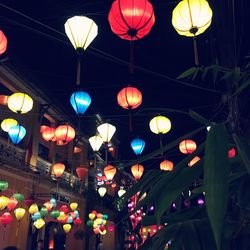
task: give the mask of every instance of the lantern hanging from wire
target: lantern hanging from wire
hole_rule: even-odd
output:
[[[161,162],[160,165],[160,169],[166,171],[172,171],[174,166],[173,162],[168,160],[165,160]]]
[[[195,156],[188,164],[189,167],[191,167],[199,161],[200,161],[200,157],[199,156]]]
[[[228,152],[228,158],[234,158],[236,156],[236,152],[235,148],[231,148]]]
[[[19,208],[21,207],[17,208],[14,210],[14,213],[17,220],[18,221],[20,221],[24,216],[26,212],[24,208]]]
[[[33,223],[34,225],[37,229],[40,229],[45,225],[45,221],[41,218],[37,220]]]
[[[2,33],[4,32],[0,30],[0,55],[4,53],[6,51],[7,47],[8,41],[4,33]]]
[[[7,207],[10,212],[14,210],[16,207],[18,203],[18,202],[14,197],[10,197],[8,202]]]
[[[100,196],[100,197],[104,197],[107,191],[108,190],[104,187],[100,187],[99,189],[98,187],[98,192]]]
[[[32,98],[28,95],[24,93],[15,93],[11,95],[10,95],[8,99],[8,108],[14,112],[17,113],[24,114],[30,111],[33,107],[33,102]]]
[[[103,143],[103,141],[102,137],[98,136],[100,135],[96,135],[94,136],[93,136],[89,138],[89,142],[93,150],[93,151],[97,152],[99,150]]]
[[[64,224],[63,227],[64,232],[67,233],[70,231],[72,226],[69,224]]]
[[[117,171],[117,170],[114,166],[110,165],[107,165],[104,169],[104,171],[103,171],[107,179],[107,180],[112,181]]]
[[[14,119],[10,118],[6,118],[8,119],[4,119],[1,123],[1,127],[3,131],[8,132],[12,126],[14,126],[18,125],[18,121]]]
[[[91,99],[90,95],[86,92],[82,91],[79,91],[75,92],[71,95],[70,100],[71,105],[75,111],[77,115],[83,115],[90,105],[92,100]]]
[[[23,202],[24,200],[24,195],[20,193],[15,193],[11,196],[13,197],[19,202]]]
[[[179,149],[181,153],[185,154],[189,154],[193,153],[196,149],[197,147],[196,143],[192,140],[183,140],[179,145]]]
[[[61,163],[58,163],[54,164],[52,168],[52,172],[57,178],[61,177],[64,172],[65,168],[65,165]]]
[[[76,16],[69,18],[66,22],[64,26],[65,28],[65,32],[73,46],[75,48],[78,55],[77,77],[77,82],[76,80],[77,85],[80,85],[80,80],[81,60],[81,56],[83,53],[98,34],[98,28],[95,22],[91,19],[87,17],[83,16]]]
[[[5,214],[4,212],[0,218],[0,223],[5,226],[9,224],[13,221],[13,217],[12,216],[9,212],[5,212]]]
[[[118,195],[119,197],[123,196],[126,192],[126,191],[123,187],[120,187],[119,191],[118,189]]]
[[[131,141],[131,146],[133,150],[136,155],[140,155],[143,151],[145,147],[145,141],[139,138],[137,138]]]
[[[2,210],[6,208],[8,204],[9,200],[9,198],[5,196],[0,196],[0,210]]]
[[[210,26],[212,19],[212,11],[209,4],[206,0],[181,0],[178,4],[173,11],[172,16],[172,24],[176,31],[181,35],[194,38],[194,46],[195,60],[195,64],[197,65],[199,64],[197,46],[195,37],[201,34]]]
[[[131,171],[135,179],[135,180],[139,180],[143,174],[144,170],[144,167],[143,166],[139,164],[136,164],[131,167]]]
[[[150,128],[151,131],[156,134],[164,134],[170,131],[171,127],[171,123],[169,119],[167,117],[158,115],[160,116],[157,116],[152,119],[151,120],[149,124]]]
[[[77,175],[80,181],[82,181],[87,177],[88,173],[88,168],[84,167],[77,167],[76,170]]]
[[[66,125],[61,125],[57,127],[55,131],[55,135],[58,141],[62,141],[63,143],[67,143],[71,141],[75,138],[75,132],[74,128],[70,127],[72,126]]]
[[[116,130],[116,127],[108,123],[103,123],[105,124],[102,124],[97,127],[97,131],[98,131],[103,141],[104,142],[108,143],[108,141],[109,143],[114,134]]]
[[[57,139],[55,135],[55,130],[57,129],[50,127],[46,127],[46,129],[45,127],[41,133],[42,137],[45,141],[56,141]]]
[[[13,126],[9,129],[8,134],[13,144],[17,144],[24,138],[26,134],[26,130],[23,126],[19,125],[15,125],[17,126]]]

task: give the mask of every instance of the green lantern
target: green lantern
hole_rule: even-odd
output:
[[[0,180],[0,191],[3,191],[7,189],[8,187],[8,182],[5,180]]]
[[[103,214],[102,218],[105,220],[109,219],[108,218],[108,215],[107,214]]]
[[[43,206],[40,210],[40,213],[42,217],[44,217],[48,216],[48,210],[44,207]]]
[[[89,220],[90,221],[86,221],[88,222],[86,223],[88,227],[92,227],[94,223],[93,221]]]
[[[53,210],[50,214],[51,217],[55,219],[59,217],[60,215],[60,211],[58,210]]]
[[[24,200],[24,195],[20,193],[16,193],[11,196],[13,197],[19,202],[23,202]]]

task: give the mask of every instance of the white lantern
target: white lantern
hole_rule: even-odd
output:
[[[110,141],[114,134],[116,130],[115,126],[112,125],[108,123],[104,123],[97,127],[97,129],[103,141],[107,143],[110,142]]]
[[[98,135],[94,135],[96,136],[93,136],[89,138],[89,142],[93,150],[94,151],[98,151],[103,143],[103,142],[102,138]]]
[[[98,190],[98,192],[100,196],[100,197],[104,197],[106,193],[107,189],[104,187],[100,187]]]
[[[126,192],[127,191],[122,188],[124,187],[120,187],[120,189],[118,191],[118,195],[119,197],[123,196]]]

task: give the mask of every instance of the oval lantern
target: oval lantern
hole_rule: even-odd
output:
[[[143,174],[144,170],[144,167],[143,166],[139,164],[136,164],[131,167],[131,171],[135,179],[135,180],[139,180]]]
[[[78,225],[82,224],[82,220],[80,218],[77,218],[72,222],[76,225]]]
[[[17,208],[14,210],[14,213],[17,220],[18,221],[20,221],[24,216],[26,212],[24,208],[19,208],[21,207]]]
[[[117,101],[120,106],[125,109],[136,109],[142,102],[142,94],[137,88],[133,87],[128,87],[124,88],[118,93],[117,97]]]
[[[8,97],[10,96],[4,95],[0,95],[0,105],[7,105],[8,101]]]
[[[174,166],[173,162],[168,160],[165,160],[161,162],[160,165],[160,169],[166,171],[172,171]]]
[[[9,131],[11,127],[18,125],[18,121],[14,119],[10,118],[6,118],[8,119],[4,119],[1,123],[1,127],[3,131],[7,132]]]
[[[210,26],[212,19],[212,11],[210,7],[208,2],[205,0],[182,0],[175,8],[173,11],[172,16],[172,23],[176,31],[181,35],[191,37],[196,36],[202,33]]]
[[[188,163],[189,168],[190,167],[191,167],[199,161],[200,161],[200,157],[196,156]]]
[[[13,144],[17,144],[23,139],[26,134],[26,130],[23,126],[19,125],[15,125],[17,126],[13,126],[9,129],[8,134]]]
[[[140,155],[143,151],[145,147],[145,141],[141,139],[137,138],[133,140],[132,139],[131,146],[133,150],[136,155]]]
[[[86,177],[88,174],[88,169],[85,167],[78,167],[77,169],[76,167],[76,172],[78,177],[80,181],[83,181]]]
[[[62,205],[59,210],[59,211],[65,213],[63,214],[67,214],[69,211],[69,209],[67,205]]]
[[[33,223],[34,225],[37,229],[40,229],[45,225],[45,221],[41,218],[37,220]]]
[[[24,93],[15,93],[11,95],[10,95],[8,99],[8,108],[14,112],[17,113],[23,114],[28,112],[32,109],[33,105],[33,101],[31,97],[28,95]]]
[[[91,103],[91,98],[87,92],[81,91],[77,91],[71,95],[70,100],[71,105],[77,114],[78,115],[83,115]]]
[[[150,128],[151,131],[156,134],[164,134],[170,131],[171,127],[171,123],[169,119],[167,117],[163,116],[157,116],[152,119],[151,120],[149,124]]]
[[[6,51],[8,42],[7,38],[3,32],[3,31],[0,30],[0,55],[4,53]]]
[[[52,172],[57,178],[61,177],[64,172],[65,168],[65,165],[61,163],[58,163],[54,164],[52,168]]]
[[[89,138],[89,142],[93,150],[93,151],[97,152],[99,150],[103,143],[103,141],[102,137],[98,136],[100,135],[96,135],[94,136],[93,136]]]
[[[60,211],[58,210],[53,210],[50,214],[51,217],[55,219],[59,217],[60,215]]]
[[[107,165],[104,169],[104,173],[108,181],[109,179],[109,181],[113,180],[114,177],[117,171],[117,170],[114,166],[110,165]]]
[[[182,141],[179,145],[179,149],[181,153],[185,154],[189,154],[193,153],[196,149],[197,147],[196,143],[192,140],[186,140]]]
[[[13,217],[12,216],[9,212],[5,212],[0,218],[0,223],[5,226],[8,224],[9,224],[13,221]]]
[[[3,191],[7,189],[9,184],[8,183],[6,180],[0,180],[0,191]]]
[[[55,133],[57,140],[61,141],[65,143],[67,142],[67,143],[71,141],[75,138],[75,132],[74,128],[70,127],[72,126],[66,125],[61,125],[56,128]]]
[[[110,142],[110,141],[114,134],[116,130],[115,126],[112,125],[108,123],[103,123],[105,124],[102,124],[97,127],[97,131],[98,131],[103,141],[107,143]]]
[[[42,137],[45,141],[56,141],[57,139],[55,135],[55,130],[56,130],[55,128],[47,127],[46,128],[45,127],[41,133]]]
[[[106,193],[107,189],[104,187],[100,187],[98,190],[98,192],[100,196],[100,197],[104,197],[104,196]]]
[[[146,0],[117,0],[113,2],[113,3],[109,13],[108,18],[110,25],[112,31],[121,38],[127,40],[137,40],[142,38],[149,33],[151,29],[154,24],[155,20],[154,12],[152,4]]]

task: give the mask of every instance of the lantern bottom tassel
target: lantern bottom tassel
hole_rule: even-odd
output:
[[[193,40],[194,53],[195,61],[195,65],[198,66],[199,64],[199,60],[198,51],[196,38],[194,35]]]

